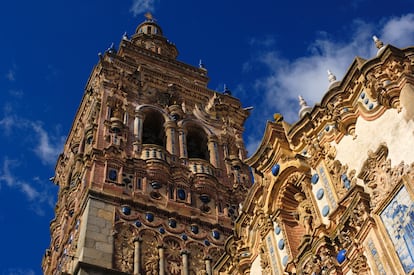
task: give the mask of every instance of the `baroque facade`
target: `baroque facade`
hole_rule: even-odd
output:
[[[207,72],[205,68],[187,65],[177,60],[178,51],[175,46],[165,38],[160,27],[148,13],[147,20],[138,26],[134,35],[129,38],[124,34],[117,51],[113,46],[103,54],[91,74],[63,151],[56,164],[54,181],[59,187],[58,201],[55,210],[55,217],[51,224],[51,243],[43,259],[42,266],[45,274],[212,274],[213,266],[224,252],[224,241],[232,234],[233,222],[238,215],[239,206],[251,184],[251,175],[248,167],[244,162],[246,154],[242,138],[243,125],[250,112],[228,91],[218,93],[207,88]]]
[[[378,50],[377,56],[369,60],[357,57],[351,65],[342,81],[338,81],[329,71],[330,85],[320,103],[310,108],[301,97],[300,120],[290,126],[279,113],[272,122],[268,122],[259,149],[245,162],[253,168],[254,183],[247,196],[235,225],[235,233],[226,243],[226,253],[215,267],[218,274],[414,274],[414,69],[414,47],[399,49],[390,45],[384,46],[378,38],[374,37]]]

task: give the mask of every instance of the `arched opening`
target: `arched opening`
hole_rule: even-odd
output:
[[[164,120],[163,116],[159,113],[155,111],[150,111],[145,115],[145,119],[143,125],[143,130],[142,143],[145,144],[153,144],[165,147],[165,140],[166,140],[163,126],[164,124]]]
[[[205,133],[202,128],[195,126],[193,126],[188,129],[187,136],[187,148],[188,158],[196,158],[203,159],[209,161],[209,152],[207,143],[208,141],[207,137]]]

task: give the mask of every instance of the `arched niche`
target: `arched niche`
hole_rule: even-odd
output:
[[[300,212],[299,207],[300,202],[295,197],[296,194],[303,194],[307,202],[311,203],[310,195],[306,192],[306,184],[310,181],[309,170],[307,167],[300,166],[294,165],[286,167],[272,183],[269,189],[270,191],[267,195],[266,206],[282,231],[283,237],[290,255],[294,257],[298,254],[300,245],[306,232],[305,226],[300,221]],[[316,216],[314,216],[314,221],[315,223]]]
[[[143,144],[152,144],[160,146],[165,147],[166,143],[166,137],[164,127],[165,119],[161,113],[153,109],[148,109],[145,113],[143,124],[142,141]]]
[[[187,150],[188,158],[194,158],[203,159],[209,162],[210,158],[208,147],[208,137],[207,135],[201,127],[195,124],[191,124],[186,128],[187,132],[186,138]]]

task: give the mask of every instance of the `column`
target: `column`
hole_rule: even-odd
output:
[[[179,129],[179,136],[180,154],[180,158],[187,158],[187,154],[186,139],[186,135],[184,130],[183,129]]]
[[[182,266],[183,264],[182,271],[182,275],[189,275],[188,262],[188,254],[189,252],[185,250],[184,249],[181,253],[182,257]]]
[[[208,275],[212,275],[211,263],[211,259],[210,257],[206,257],[205,259],[206,273]]]
[[[161,244],[159,247],[158,245],[159,259],[159,273],[157,274],[161,275],[165,275],[165,265],[164,252],[164,248]]]
[[[176,155],[177,154],[176,149],[177,148],[176,143],[176,123],[173,121],[167,121],[164,125],[165,132],[166,138],[166,148],[168,152],[172,155]]]
[[[139,113],[141,112],[136,111],[135,113],[134,124],[133,132],[134,136],[133,149],[134,153],[139,153],[142,142],[142,138],[143,118],[143,114]]]
[[[216,168],[220,166],[219,161],[219,155],[217,146],[217,140],[215,137],[211,136],[209,136],[208,141],[208,147],[210,154],[210,163]]]
[[[133,274],[135,275],[139,275],[140,273],[141,268],[140,263],[141,256],[140,253],[141,249],[141,245],[142,239],[139,237],[137,237],[133,239],[134,245],[134,270]]]

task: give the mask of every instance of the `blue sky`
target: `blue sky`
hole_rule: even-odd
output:
[[[241,99],[245,107],[253,105],[254,109],[246,124],[246,146],[252,154],[261,138],[266,120],[270,120],[275,112],[283,113],[287,121],[294,122],[297,118],[298,105],[296,97],[301,94],[311,106],[320,100],[328,85],[326,70],[330,69],[340,80],[356,55],[369,59],[377,52],[370,36],[376,34],[387,44],[403,47],[414,45],[414,2],[410,0],[395,0],[391,2],[380,0],[319,1],[200,1],[134,0],[110,1],[104,0],[40,1],[16,0],[3,2],[0,9],[0,143],[0,241],[3,246],[0,263],[0,274],[41,274],[40,266],[43,253],[49,244],[49,223],[52,218],[57,189],[48,179],[53,175],[54,164],[67,135],[91,70],[98,60],[98,52],[104,52],[113,41],[117,46],[124,32],[133,33],[147,11],[152,12],[168,38],[175,43],[180,53],[178,60],[197,66],[201,58],[210,76],[209,88],[222,92],[225,83],[232,91],[233,95]]]

